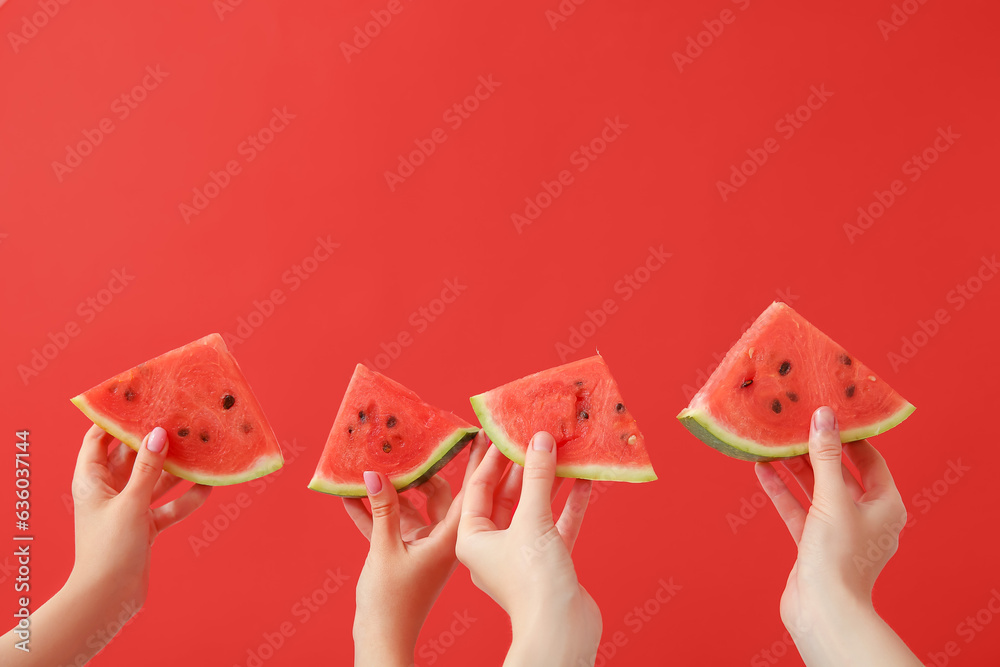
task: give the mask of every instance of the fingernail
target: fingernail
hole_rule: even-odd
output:
[[[837,423],[835,414],[831,408],[824,406],[819,408],[814,412],[812,425],[815,432],[833,431],[837,429]]]
[[[382,483],[380,477],[376,472],[370,471],[365,471],[363,475],[366,488],[369,495],[374,495],[379,493],[382,488]]]
[[[146,448],[153,453],[159,453],[165,445],[167,441],[167,435],[165,430],[161,427],[155,427],[150,433],[146,442]]]
[[[532,439],[532,449],[539,451],[552,451],[554,444],[554,439],[548,432],[539,432],[534,435]]]

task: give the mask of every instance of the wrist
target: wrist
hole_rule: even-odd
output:
[[[144,596],[137,595],[131,588],[127,589],[119,578],[113,576],[104,578],[88,572],[80,571],[75,566],[60,593],[64,597],[74,600],[78,600],[85,604],[91,616],[97,619],[120,620],[121,626],[140,611],[144,602]]]
[[[379,619],[357,612],[353,627],[353,635],[355,650],[355,666],[403,667],[412,665],[419,628],[413,631],[409,628],[398,627],[388,619]]]
[[[560,600],[549,597],[545,602],[530,606],[528,610],[513,613],[511,617],[513,637],[505,665],[509,667],[524,667],[532,665],[560,667],[581,667],[593,665],[601,635],[601,620],[595,604],[591,614],[587,602],[576,595],[572,599]]]
[[[822,603],[804,605],[810,611],[800,614],[794,622],[784,623],[803,659],[808,665],[832,665],[853,664],[853,653],[867,642],[862,639],[873,632],[878,632],[885,624],[875,611],[870,601],[846,600],[833,601],[827,600]]]

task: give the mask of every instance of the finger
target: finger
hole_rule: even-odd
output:
[[[845,485],[853,501],[857,503],[863,495],[864,491],[859,482],[850,469],[842,462],[842,474]]]
[[[804,455],[782,460],[782,465],[791,475],[795,479],[799,486],[805,493],[807,498],[812,501],[814,487],[815,483],[813,470],[810,464],[808,455]]]
[[[872,497],[877,497],[886,492],[896,492],[896,486],[883,456],[866,440],[861,440],[844,445],[844,449],[848,457],[858,469],[866,494]]]
[[[547,525],[552,524],[551,493],[555,477],[556,457],[556,444],[552,435],[543,431],[535,434],[529,443],[526,451],[521,496],[514,521],[521,517]]]
[[[429,487],[426,493],[427,499],[427,505],[428,517],[431,523],[435,524],[445,519],[453,502],[453,498],[451,488],[449,482],[441,477],[436,475],[423,487]]]
[[[129,480],[122,493],[135,497],[148,506],[152,501],[153,490],[161,474],[168,447],[166,431],[160,427],[155,427],[144,439],[134,462]]]
[[[769,463],[756,463],[755,472],[762,487],[774,506],[796,544],[800,541],[805,523],[807,513],[800,503],[790,491],[773,466]]]
[[[491,515],[493,510],[493,499],[494,491],[509,461],[495,446],[491,446],[482,461],[469,481],[464,496],[462,507],[463,523],[467,518],[477,524],[484,520],[492,527]]]
[[[507,528],[513,515],[514,509],[521,492],[524,468],[516,464],[512,464],[494,495],[493,504],[493,520],[499,529]]]
[[[578,479],[574,481],[562,512],[556,526],[568,550],[571,554],[579,533],[590,498],[592,484],[590,480]]]
[[[157,534],[184,519],[205,503],[213,487],[199,484],[195,484],[176,499],[158,508],[154,509],[152,513]]]
[[[553,483],[552,489],[550,492],[550,496],[549,500],[550,504],[554,502],[562,486],[565,481],[565,478],[556,478]]]
[[[177,485],[182,480],[174,475],[166,472],[163,472],[160,476],[155,485],[152,494],[152,501],[155,502]]]
[[[489,450],[491,444],[489,439],[484,430],[480,430],[477,434],[470,446],[470,452],[463,480],[462,488],[464,488],[471,478]]]
[[[344,497],[343,501],[345,509],[352,520],[358,529],[364,536],[367,540],[371,540],[373,521],[371,514],[361,498],[350,498]]]
[[[113,441],[113,437],[95,424],[90,427],[84,437],[78,455],[76,469],[74,475],[81,477],[87,474],[91,466],[108,467],[108,445]]]
[[[420,511],[415,508],[410,498],[405,495],[398,496],[400,513],[400,531],[402,539],[407,540],[413,539],[413,535],[422,528],[427,527],[427,523]]]
[[[840,502],[849,498],[842,472],[842,447],[835,415],[830,407],[822,406],[813,413],[809,442],[809,456],[815,479],[814,495],[815,501]]]
[[[121,492],[125,487],[129,479],[136,456],[135,450],[123,443],[119,442],[117,446],[112,447],[107,458],[108,464],[108,468],[111,474],[111,485],[117,492]]]
[[[451,549],[454,550],[457,538],[457,534],[462,514],[461,514],[466,488],[462,488],[452,501],[444,517],[438,522],[430,527],[428,534],[433,536],[443,544],[449,544]]]
[[[402,544],[400,521],[400,507],[398,495],[396,491],[385,475],[372,471],[365,471],[363,476],[371,505],[373,524],[371,540],[373,548],[393,548]]]

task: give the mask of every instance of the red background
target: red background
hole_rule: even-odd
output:
[[[341,48],[386,2],[282,3],[248,0],[221,14],[211,3],[69,2],[34,33],[24,22],[43,9],[30,0],[10,0],[0,10],[3,103],[0,107],[0,264],[3,268],[2,376],[5,489],[13,489],[13,431],[32,430],[36,601],[60,587],[72,564],[72,515],[64,504],[85,419],[67,399],[122,369],[213,331],[228,333],[276,288],[287,299],[234,350],[281,440],[305,449],[259,494],[250,485],[215,489],[206,507],[157,541],[147,607],[96,660],[95,665],[245,665],[266,634],[290,620],[296,630],[264,665],[350,661],[354,585],[367,548],[336,499],[305,489],[353,367],[406,330],[414,339],[384,371],[430,400],[473,420],[467,396],[561,361],[556,348],[607,298],[618,308],[571,358],[603,352],[646,436],[659,482],[599,486],[574,556],[581,579],[602,607],[606,641],[621,630],[627,643],[603,664],[800,665],[785,643],[777,603],[795,552],[784,527],[760,494],[751,466],[719,455],[687,434],[673,416],[687,403],[685,392],[765,306],[781,295],[919,406],[905,425],[878,438],[914,520],[876,589],[877,608],[923,659],[956,640],[955,665],[997,664],[1000,621],[969,637],[957,625],[983,608],[998,585],[995,433],[988,421],[996,411],[998,280],[989,281],[960,307],[947,295],[997,252],[997,4],[973,1],[906,3],[915,13],[884,36],[879,24],[893,16],[893,2],[586,2],[553,28],[545,14],[559,3],[410,2],[348,63]],[[499,664],[510,637],[506,617],[459,569],[424,627],[418,665]],[[384,173],[440,126],[448,139],[391,192]],[[574,179],[533,223],[518,230],[510,218],[565,168]],[[724,202],[716,184],[771,137],[780,147]],[[322,583],[328,567],[351,578],[306,624],[291,610]],[[242,171],[188,223],[179,209],[232,159]],[[197,556],[188,543],[244,491],[253,502]],[[853,240],[844,229],[898,178],[906,188],[880,218]],[[608,117],[628,126],[583,173],[570,155],[598,135]],[[313,251],[320,236],[341,245],[297,290],[281,277]],[[480,75],[501,84],[456,130],[441,115],[475,90]],[[295,116],[250,163],[237,146],[267,124],[275,107]],[[628,300],[614,285],[644,263],[651,245],[673,254]],[[913,183],[903,163],[933,144],[940,127],[961,136]],[[446,279],[468,286],[422,333],[408,318],[439,295]],[[17,370],[71,322],[80,329],[40,372],[24,381]],[[115,127],[70,173],[52,167],[105,118]],[[812,85],[832,93],[789,138],[774,124],[808,100]],[[115,100],[142,82],[147,66],[169,73],[123,120]],[[904,364],[889,360],[940,308],[949,318]],[[135,278],[88,321],[86,306],[122,268]],[[708,26],[723,31],[680,71],[673,56]],[[663,607],[649,600],[670,579],[683,588]],[[459,637],[447,635],[455,612],[478,619]],[[0,571],[4,613],[14,605],[7,569]],[[959,479],[946,474],[952,461],[969,468]],[[657,610],[637,626],[635,606]]]

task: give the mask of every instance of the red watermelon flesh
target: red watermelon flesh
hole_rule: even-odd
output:
[[[116,376],[71,399],[74,404],[97,425],[137,452],[144,436],[158,425],[166,430],[169,444],[164,469],[180,478],[207,485],[229,485],[254,479],[279,469],[283,463],[280,447],[258,402],[237,363],[218,334],[210,335],[154,358]]]
[[[863,363],[784,303],[775,302],[761,315],[732,348],[706,383],[678,417],[689,430],[706,443],[732,457],[747,460],[764,461],[807,454],[811,415],[821,405],[831,406],[837,416],[843,443],[874,436],[898,424],[911,414],[915,408]]]
[[[656,479],[644,442],[644,438],[626,405],[608,367],[600,355],[533,374],[471,398],[472,405],[488,436],[506,456],[519,465],[524,465],[526,448],[532,436],[539,431],[548,431],[557,443],[557,476],[588,479],[639,482],[651,481]]]
[[[355,497],[367,496],[362,473],[368,470],[385,473],[396,489],[402,491],[427,481],[475,437],[480,430],[451,413],[423,402],[416,393],[383,375],[358,363],[341,404],[309,488],[338,496]]]

